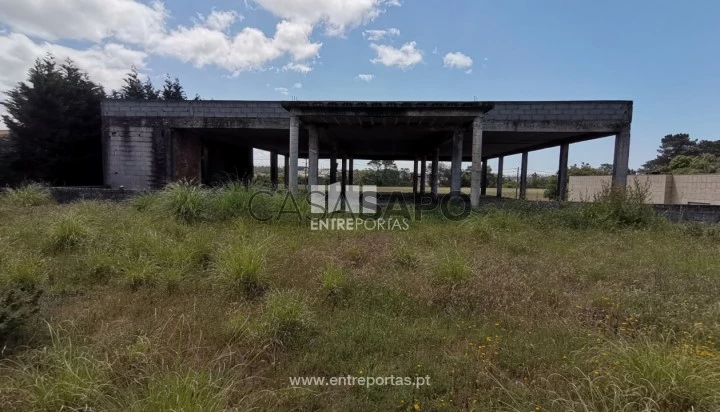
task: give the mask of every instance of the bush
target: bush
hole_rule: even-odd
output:
[[[266,258],[262,250],[262,245],[252,245],[244,242],[233,244],[221,250],[214,263],[214,270],[221,279],[232,287],[240,290],[246,298],[251,299],[261,296],[265,293],[269,286],[269,281],[264,271],[266,262]]]
[[[647,227],[662,221],[662,220],[647,202],[649,187],[634,180],[633,185],[624,189],[614,188],[610,185],[604,185],[600,192],[595,195],[591,203],[582,206],[582,216],[589,223],[596,226],[637,227]]]
[[[39,310],[38,300],[43,292],[32,285],[23,285],[25,286],[14,287],[5,291],[0,299],[0,342],[4,342],[13,336],[16,331],[33,315]]]
[[[19,207],[30,206],[38,206],[52,204],[55,202],[48,188],[40,184],[32,183],[14,189],[10,188],[0,195],[0,204]]]
[[[296,292],[290,291],[274,291],[267,298],[265,309],[261,319],[263,330],[268,337],[284,345],[289,346],[300,343],[311,334],[314,328],[315,321],[312,313],[306,300]]]

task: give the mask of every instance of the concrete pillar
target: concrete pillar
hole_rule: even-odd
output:
[[[569,144],[565,143],[560,146],[559,166],[558,175],[558,180],[557,184],[559,200],[563,201],[567,199],[568,170],[568,166]]]
[[[308,129],[309,134],[309,138],[308,151],[309,155],[308,186],[318,185],[318,177],[319,155],[319,139],[317,127],[311,125]]]
[[[337,146],[336,142],[333,142],[332,145],[330,163],[330,168],[329,179],[331,184],[337,182],[337,168],[338,164],[337,159]]]
[[[500,156],[498,159],[497,183],[496,195],[498,198],[502,198],[503,180],[503,169],[504,157]]]
[[[354,158],[350,156],[348,166],[348,171],[349,175],[348,176],[348,181],[349,185],[354,185]]]
[[[439,181],[439,167],[440,149],[436,148],[433,155],[431,166],[431,180],[430,184],[431,188],[431,194],[435,199],[438,195]]]
[[[479,116],[474,119],[472,127],[472,134],[473,138],[472,143],[472,158],[471,181],[471,207],[477,207],[480,205],[480,201],[482,186],[481,182],[482,178],[481,162],[482,160],[482,144],[483,130],[482,117]]]
[[[420,193],[421,195],[425,195],[426,190],[427,166],[426,158],[424,156],[421,160],[420,185]]]
[[[285,155],[284,158],[284,185],[287,190],[289,183],[289,156]]]
[[[419,164],[418,158],[415,158],[414,162],[414,166],[412,180],[413,190],[413,194],[415,197],[418,193],[418,162]]]
[[[629,167],[630,135],[631,136],[629,124],[620,130],[616,136],[615,142],[612,177],[612,184],[613,188],[619,188],[624,189],[627,184],[627,178]]]
[[[270,174],[271,186],[276,189],[278,185],[278,153],[274,151],[270,153]]]
[[[290,127],[289,150],[288,190],[292,193],[297,193],[298,189],[298,150],[300,122],[299,116],[293,115],[290,118]]]
[[[488,166],[487,159],[482,162],[481,179],[481,195],[484,196],[487,194],[488,178]]]
[[[451,195],[460,195],[461,193],[462,154],[463,144],[463,130],[456,130],[453,135],[452,150],[451,177]]]
[[[345,193],[347,181],[347,158],[343,157],[341,161],[342,162],[341,171],[341,191],[344,195]]]
[[[525,201],[527,194],[527,185],[528,163],[528,152],[523,152],[522,155],[520,176],[519,189],[519,198]]]

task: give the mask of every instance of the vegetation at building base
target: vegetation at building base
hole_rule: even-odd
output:
[[[434,213],[410,225],[410,231],[310,231],[308,225],[291,218],[269,223],[252,219],[245,204],[255,189],[229,184],[225,188],[207,189],[179,183],[164,191],[123,203],[86,202],[64,205],[34,202],[0,200],[0,290],[25,290],[8,298],[0,294],[0,317],[19,308],[12,328],[0,344],[0,406],[13,411],[102,410],[359,410],[463,410],[714,411],[720,409],[720,272],[720,233],[715,226],[683,226],[644,216],[647,209],[633,192],[607,192],[600,203],[563,208],[536,207],[526,204],[480,209],[461,222],[451,222]],[[290,387],[289,376],[431,376],[430,387]],[[264,204],[269,211],[281,204],[282,194]]]

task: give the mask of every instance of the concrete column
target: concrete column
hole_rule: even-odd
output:
[[[300,120],[298,116],[292,115],[290,119],[290,127],[289,150],[288,190],[292,193],[297,193],[298,189],[298,151]]]
[[[319,139],[317,127],[311,125],[308,129],[309,134],[309,138],[308,151],[309,155],[308,186],[318,185],[318,177],[319,155]]]
[[[425,195],[426,189],[427,167],[427,162],[425,157],[424,156],[421,160],[420,184],[420,193],[421,195]]]
[[[329,179],[331,184],[337,182],[337,168],[338,164],[337,159],[337,146],[336,142],[333,142],[332,145],[330,163],[330,170]]]
[[[482,172],[481,168],[482,156],[482,146],[483,128],[482,117],[480,115],[474,119],[472,127],[472,134],[473,138],[472,143],[472,158],[471,181],[471,207],[477,207],[480,205],[480,201],[482,188]]]
[[[439,181],[439,167],[440,149],[436,148],[433,155],[431,166],[431,180],[430,184],[431,188],[431,194],[435,199],[438,195]]]
[[[346,157],[343,157],[341,161],[342,162],[341,171],[341,191],[344,195],[346,189],[347,179],[347,161]]]
[[[487,194],[488,178],[488,168],[487,159],[482,162],[481,179],[481,195],[484,196]]]
[[[567,196],[568,172],[568,166],[569,144],[565,143],[560,146],[559,166],[557,187],[559,199],[562,201],[566,200]]]
[[[354,158],[350,156],[348,166],[348,171],[349,175],[348,176],[348,181],[349,185],[354,185]]]
[[[413,190],[413,194],[415,197],[418,193],[418,162],[419,164],[418,158],[415,158],[414,163],[413,175],[412,180]]]
[[[463,138],[464,130],[456,130],[453,135],[452,150],[451,177],[451,194],[456,195],[460,195],[461,193],[462,156],[463,142]]]
[[[504,157],[500,156],[498,159],[497,183],[496,195],[498,198],[502,198],[503,180],[503,169]]]
[[[271,186],[275,189],[278,185],[278,153],[274,151],[270,153],[270,174]]]
[[[630,140],[631,135],[630,130],[630,125],[628,124],[620,130],[616,136],[615,142],[612,177],[612,184],[613,188],[619,188],[624,189],[627,184],[627,178],[629,167],[629,162]]]
[[[527,185],[528,163],[528,152],[523,152],[522,154],[521,167],[519,187],[519,198],[525,201],[527,192]]]
[[[289,156],[285,155],[284,158],[284,185],[287,190],[289,183]]]

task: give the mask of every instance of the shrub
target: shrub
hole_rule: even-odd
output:
[[[244,242],[233,244],[221,250],[214,263],[214,270],[218,276],[232,287],[240,290],[246,298],[252,299],[263,295],[269,286],[269,281],[264,271],[266,260],[265,256],[262,250],[262,245],[252,245]]]
[[[3,342],[12,337],[17,330],[33,315],[39,310],[38,300],[43,292],[32,285],[24,285],[10,288],[4,291],[0,298],[0,342]]]
[[[593,202],[583,205],[582,210],[582,215],[589,224],[603,226],[632,227],[646,227],[656,224],[662,220],[647,202],[649,187],[634,180],[634,184],[623,189],[614,188],[610,185],[604,185],[600,192],[594,195]]]
[[[28,206],[38,206],[56,203],[47,187],[36,183],[32,183],[14,189],[10,188],[0,195],[0,204],[19,207]]]
[[[51,225],[51,229],[49,239],[51,247],[54,251],[68,250],[78,246],[88,238],[89,232],[84,221],[81,216],[75,213],[70,213],[62,216]]]
[[[266,335],[272,339],[284,345],[289,346],[300,343],[309,336],[314,328],[314,318],[307,301],[295,291],[275,291],[268,295],[262,317],[262,328]]]
[[[213,192],[210,204],[210,208],[214,219],[223,220],[230,218],[240,216],[247,213],[253,192],[247,189],[245,185],[239,182],[230,182]]]

